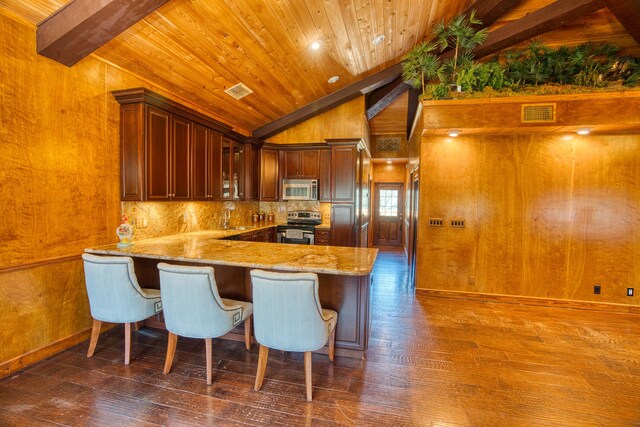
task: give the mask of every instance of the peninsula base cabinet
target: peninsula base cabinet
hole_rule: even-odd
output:
[[[335,346],[337,355],[360,358],[365,359],[371,327],[370,323],[371,275],[356,276],[352,275],[326,274],[318,274],[319,280],[319,296],[322,307],[338,311],[338,322],[336,328],[336,339]],[[221,297],[252,302],[252,292],[250,274],[250,268],[222,265],[213,265],[217,285]],[[134,266],[139,282],[152,289],[159,289],[159,276],[157,264],[163,260],[133,256]],[[157,328],[165,328],[162,312],[146,320],[146,326]],[[240,327],[221,338],[244,341],[244,329]],[[207,266],[212,264],[187,263],[180,262],[184,265]],[[329,349],[325,347],[317,352],[326,353]]]

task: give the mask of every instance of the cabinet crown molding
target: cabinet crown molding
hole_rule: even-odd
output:
[[[242,143],[247,137],[240,134],[232,130],[232,127],[164,96],[142,87],[128,89],[113,91],[112,94],[117,102],[121,105],[140,103],[145,103],[151,105],[208,127],[221,133],[230,138]]]

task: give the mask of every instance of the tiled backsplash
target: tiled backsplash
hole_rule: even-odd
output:
[[[223,221],[223,213],[226,208],[232,209],[231,213],[230,226],[251,224],[253,214],[261,211],[275,214],[275,223],[285,223],[287,219],[287,212],[293,210],[310,210],[322,212],[323,222],[330,222],[331,203],[309,202],[255,202],[244,201],[240,202],[121,202],[122,213],[127,215],[135,229],[134,240],[138,240],[180,233],[220,228]]]

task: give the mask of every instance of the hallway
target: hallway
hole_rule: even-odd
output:
[[[640,316],[633,315],[444,298],[427,297],[407,284],[408,270],[403,252],[381,251],[375,266],[372,302],[372,333],[366,361],[338,356],[332,365],[325,354],[313,355],[314,402],[305,402],[302,354],[271,352],[262,392],[253,392],[258,346],[246,353],[241,342],[214,340],[214,367],[213,386],[205,386],[204,345],[200,340],[179,339],[173,371],[167,376],[162,373],[166,344],[166,333],[148,328],[134,335],[131,366],[122,365],[123,330],[120,326],[102,335],[93,358],[86,359],[86,342],[0,382],[0,425],[206,425],[336,425],[468,425],[472,426],[555,425],[593,425],[628,426],[640,424],[640,345]]]

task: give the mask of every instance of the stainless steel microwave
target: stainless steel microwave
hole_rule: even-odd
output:
[[[282,200],[318,200],[318,180],[312,179],[284,179],[282,189]]]

